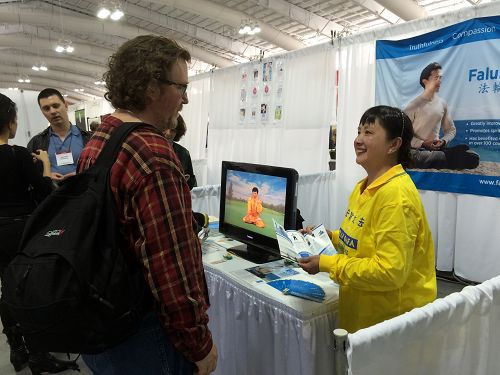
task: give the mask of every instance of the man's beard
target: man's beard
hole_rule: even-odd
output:
[[[170,118],[159,124],[160,126],[157,128],[163,133],[168,129],[175,129],[177,126],[178,112],[175,112],[177,113]]]

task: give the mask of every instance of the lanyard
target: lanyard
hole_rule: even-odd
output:
[[[55,146],[56,155],[57,154],[59,154],[63,153],[61,151],[67,138],[67,135],[59,147]],[[72,129],[70,128],[69,136],[70,138],[69,146],[67,152],[71,152],[71,147],[73,134],[72,133]]]

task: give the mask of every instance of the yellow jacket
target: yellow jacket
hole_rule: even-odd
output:
[[[401,165],[397,165],[378,178],[362,192],[366,179],[359,182],[351,193],[347,210],[340,229],[332,233],[332,242],[340,254],[331,256],[320,255],[320,271],[329,272],[331,278],[340,285],[339,308],[339,326],[351,333],[429,303],[436,298],[436,283],[434,249],[432,238],[422,203],[417,190],[411,179]]]

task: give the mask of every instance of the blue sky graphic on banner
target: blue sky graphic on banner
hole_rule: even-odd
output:
[[[429,107],[441,118],[444,112],[435,108],[446,108],[456,128],[455,136],[446,122],[441,126],[439,138],[448,140],[440,152],[431,154],[440,160],[437,164],[427,165],[408,171],[419,189],[473,194],[500,197],[500,16],[473,19],[412,38],[396,41],[376,41],[376,103],[395,106],[405,110],[414,123],[420,138],[413,138],[412,147],[426,147],[425,140],[432,143],[432,139],[422,135],[426,127],[438,129],[441,125],[429,111]],[[419,98],[424,92],[420,82],[420,76],[423,69],[435,61],[442,66],[442,79],[433,100],[426,94]],[[415,103],[424,106],[424,97],[427,101],[426,112],[415,110]],[[421,148],[418,155],[430,154]],[[433,77],[424,82],[428,88]],[[430,137],[435,139],[433,130],[429,130]]]

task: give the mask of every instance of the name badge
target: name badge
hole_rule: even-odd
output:
[[[71,165],[74,164],[73,157],[71,152],[66,152],[64,153],[60,153],[56,154],[56,158],[57,166]]]

